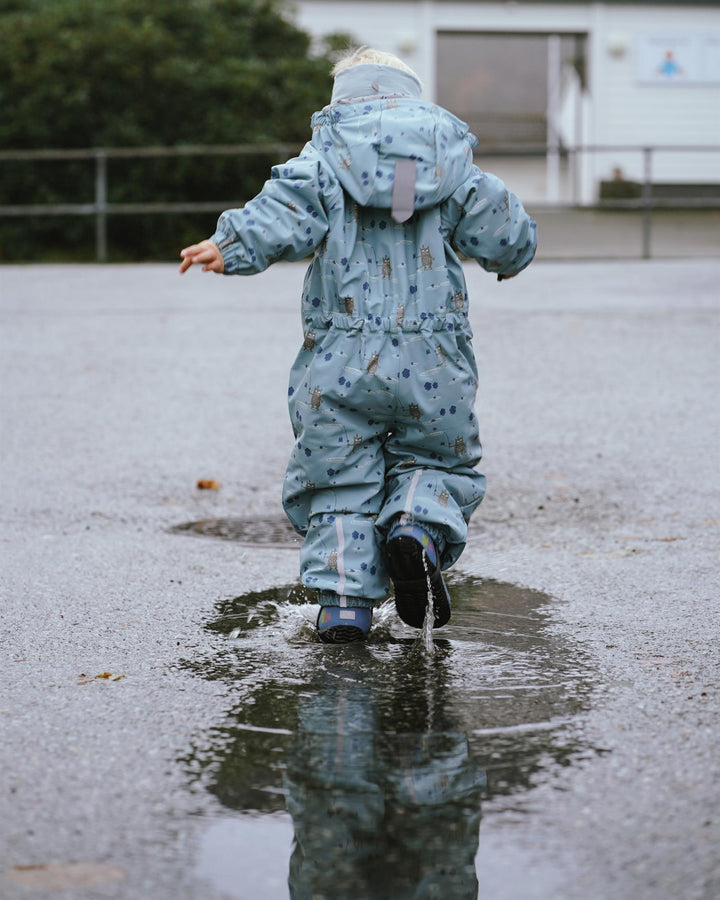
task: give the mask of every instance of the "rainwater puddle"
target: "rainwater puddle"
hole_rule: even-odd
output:
[[[226,721],[200,737],[182,761],[191,780],[198,782],[217,798],[227,814],[210,820],[201,844],[196,876],[231,897],[261,900],[436,898],[442,900],[476,900],[480,885],[492,878],[495,853],[482,855],[481,816],[526,820],[533,815],[532,788],[553,779],[562,768],[594,752],[584,741],[577,714],[588,707],[592,678],[579,651],[548,629],[548,596],[492,580],[449,578],[453,609],[451,624],[435,632],[429,649],[421,632],[403,626],[389,601],[377,610],[368,642],[335,647],[318,643],[313,632],[317,608],[301,587],[281,587],[220,602],[207,628],[217,636],[213,653],[182,664],[203,678],[224,680],[231,691]],[[500,841],[514,878],[523,864],[522,852]],[[536,885],[519,884],[517,896],[534,897],[544,878],[539,870]],[[499,843],[491,828],[492,847]]]
[[[211,518],[182,524],[169,529],[173,533],[217,538],[248,546],[261,546],[288,549],[300,549],[301,540],[285,517],[256,517],[254,518]]]

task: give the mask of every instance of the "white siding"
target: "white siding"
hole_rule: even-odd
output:
[[[413,66],[425,83],[425,97],[435,100],[436,32],[452,30],[587,34],[589,96],[585,97],[582,130],[587,144],[658,145],[720,145],[720,84],[641,84],[637,78],[635,52],[637,37],[650,34],[689,35],[720,35],[720,9],[678,2],[676,6],[639,6],[589,2],[576,4],[536,3],[437,2],[433,0],[391,0],[382,3],[371,0],[295,0],[296,18],[299,24],[317,37],[335,31],[348,31],[361,42],[396,53]],[[720,152],[689,153],[656,153],[653,162],[653,180],[679,183],[720,182]],[[642,154],[613,151],[585,159],[581,177],[583,198],[591,200],[600,179],[609,177],[617,166],[631,179],[643,176]]]
[[[430,0],[391,0],[387,2],[364,0],[295,0],[297,23],[316,37],[335,31],[347,31],[362,43],[397,54],[416,70],[425,85],[425,97],[435,100],[434,41],[436,31],[466,30],[470,31],[587,32],[592,18],[592,4],[573,6],[555,4],[524,6],[519,3],[434,2]]]
[[[606,7],[604,29],[596,38],[596,51],[600,56],[593,93],[596,112],[594,142],[604,144],[663,145],[720,145],[720,85],[642,84],[637,81],[636,65],[637,39],[644,34],[701,34],[716,30],[720,33],[720,13],[717,9],[677,8]],[[658,154],[653,165],[654,180],[684,182],[720,181],[720,152],[699,154],[675,153]],[[616,154],[613,159],[606,159],[606,169],[598,175],[608,175],[614,165],[620,165],[629,177],[638,178],[642,175],[641,158],[636,154],[631,157]],[[627,49],[615,57],[608,51],[611,41]]]

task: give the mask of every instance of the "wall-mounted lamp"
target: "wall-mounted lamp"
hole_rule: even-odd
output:
[[[628,51],[630,44],[629,37],[625,34],[616,33],[608,35],[607,44],[607,49],[610,56],[617,59],[624,57]]]
[[[402,55],[412,55],[417,50],[418,42],[417,34],[414,32],[405,32],[398,35],[397,44],[397,50]]]

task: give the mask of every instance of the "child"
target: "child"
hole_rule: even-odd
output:
[[[459,254],[471,257],[499,277],[513,277],[532,261],[536,245],[535,223],[500,180],[474,167],[472,153],[477,141],[465,124],[443,109],[421,100],[418,77],[395,56],[363,48],[337,63],[331,104],[312,116],[313,136],[298,157],[274,168],[261,193],[240,209],[223,212],[213,238],[181,250],[181,273],[197,263],[206,271],[245,275],[261,271],[277,260],[298,261],[312,255],[302,294],[304,342],[290,374],[289,408],[296,439],[284,481],[283,506],[295,529],[305,537],[300,559],[302,583],[319,591],[318,635],[326,644],[362,640],[370,630],[373,604],[387,596],[392,579],[398,615],[410,626],[421,628],[430,603],[436,628],[450,619],[450,599],[442,575],[464,550],[469,518],[484,496],[485,478],[473,468],[482,457],[474,407],[477,373],[471,342],[466,287]]]

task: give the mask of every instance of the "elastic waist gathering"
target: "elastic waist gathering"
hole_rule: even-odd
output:
[[[360,317],[337,312],[328,317],[319,317],[309,316],[305,318],[306,329],[317,331],[334,329],[352,332],[370,331],[374,332],[407,333],[447,331],[452,332],[469,330],[468,318],[462,314],[450,313],[440,316],[432,314],[422,314],[418,319],[381,316]]]

